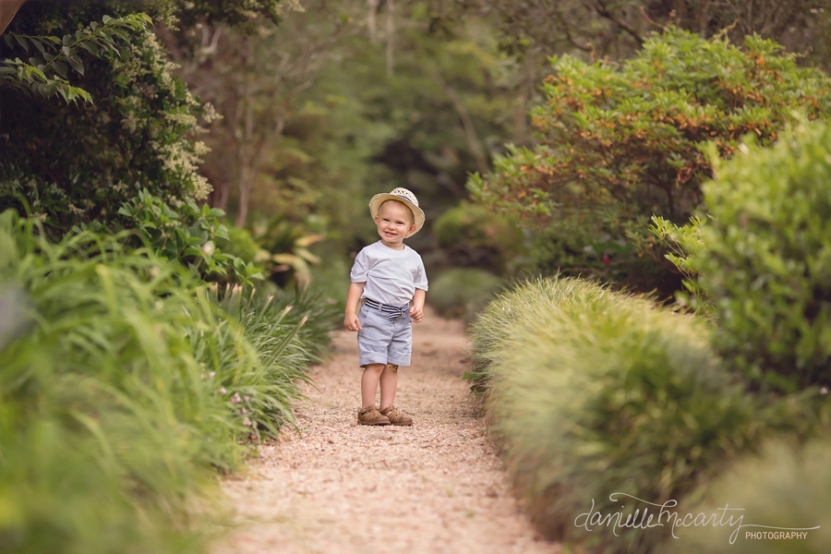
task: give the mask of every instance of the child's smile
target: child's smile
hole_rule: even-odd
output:
[[[379,210],[378,214],[375,218],[378,233],[382,241],[386,246],[397,249],[403,249],[403,240],[415,230],[415,225],[412,213],[408,208],[399,202],[393,201],[388,201],[383,204]]]

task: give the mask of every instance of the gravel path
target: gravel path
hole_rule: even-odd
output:
[[[262,447],[260,458],[251,463],[246,475],[224,481],[222,487],[234,507],[241,528],[215,549],[216,554],[315,553],[346,554],[376,552],[450,553],[507,553],[558,554],[559,547],[538,538],[511,497],[502,465],[486,435],[484,421],[476,417],[466,382],[460,378],[465,369],[465,350],[468,346],[460,321],[446,321],[428,312],[423,323],[415,325],[413,365],[400,371],[396,405],[415,419],[413,427],[360,427],[355,420],[360,398],[356,335],[346,331],[335,333],[335,355],[328,364],[312,369],[315,386],[304,390],[308,398],[295,407],[301,434],[287,433],[280,444]]]

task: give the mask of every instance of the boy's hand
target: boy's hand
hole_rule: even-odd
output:
[[[416,323],[420,322],[423,318],[423,308],[414,305],[410,307],[410,316]]]
[[[348,330],[353,331],[357,331],[362,329],[362,326],[358,317],[356,314],[352,313],[353,314],[346,314],[344,321],[344,325]]]

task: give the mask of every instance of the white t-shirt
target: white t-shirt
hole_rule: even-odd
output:
[[[396,306],[407,304],[412,300],[416,289],[428,290],[428,284],[423,263],[419,254],[407,245],[401,250],[396,250],[384,245],[380,240],[363,248],[356,257],[350,275],[352,282],[366,283],[361,298],[369,298],[381,303]]]

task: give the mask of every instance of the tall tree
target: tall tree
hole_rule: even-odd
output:
[[[517,53],[540,52],[546,54],[581,53],[588,58],[598,59],[608,57],[620,59],[631,56],[643,43],[651,31],[659,30],[669,23],[707,38],[722,33],[735,42],[741,42],[744,36],[755,34],[778,42],[794,53],[804,53],[809,60],[826,68],[831,67],[831,41],[828,36],[831,25],[831,8],[825,0],[804,0],[793,2],[774,0],[634,0],[623,2],[607,0],[528,0],[521,2],[510,0],[469,0],[454,3],[443,0],[431,0],[431,11],[437,20],[461,18],[472,13],[489,17],[502,29],[504,46]]]
[[[277,28],[261,25],[235,30],[226,25],[206,23],[199,28],[177,33],[163,29],[160,34],[181,67],[179,73],[199,97],[212,103],[223,117],[212,129],[210,142],[226,162],[222,172],[215,175],[212,204],[225,210],[233,183],[237,185],[238,195],[237,226],[244,226],[248,218],[252,189],[257,176],[267,161],[265,155],[282,135],[288,120],[297,112],[300,95],[311,88],[325,64],[331,58],[338,43],[358,30],[354,22],[361,12],[347,1],[337,6],[323,0],[306,2],[302,9],[285,14],[285,24]],[[195,48],[187,48],[188,43],[195,44]]]

